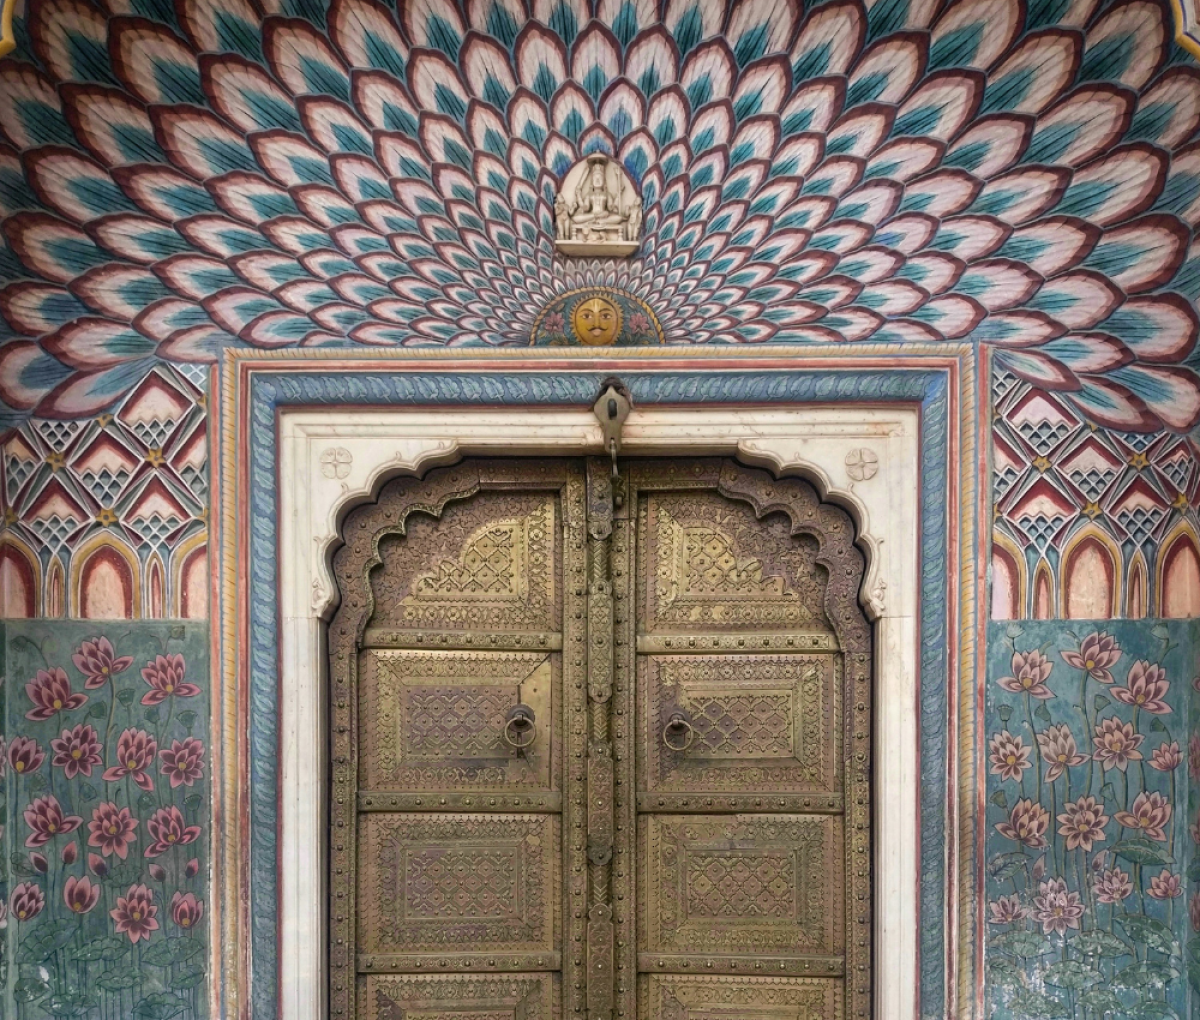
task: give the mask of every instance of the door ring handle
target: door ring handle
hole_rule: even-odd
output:
[[[662,738],[666,748],[679,753],[686,750],[691,746],[695,736],[695,732],[691,723],[683,713],[676,711],[670,716],[662,732]]]
[[[518,704],[509,711],[503,730],[503,737],[506,743],[518,750],[528,749],[537,739],[536,717],[532,708],[523,704]]]

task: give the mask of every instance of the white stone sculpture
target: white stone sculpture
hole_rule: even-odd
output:
[[[555,221],[556,247],[561,253],[572,256],[617,257],[633,254],[639,246],[642,221],[641,197],[621,165],[604,154],[594,153],[579,161],[564,177],[560,191],[555,200]]]

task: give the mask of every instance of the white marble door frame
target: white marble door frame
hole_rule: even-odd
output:
[[[280,1015],[292,1020],[326,1020],[326,776],[325,623],[334,608],[335,588],[329,565],[342,519],[351,508],[374,497],[386,480],[470,455],[568,456],[603,452],[599,427],[589,410],[444,408],[432,409],[282,411],[279,416],[281,658],[282,662],[280,836]],[[786,408],[635,408],[624,427],[624,455],[724,454],[786,474],[801,475],[853,515],[867,560],[862,600],[874,625],[875,675],[875,1016],[881,1020],[916,1020],[918,918],[918,635],[919,420],[916,406],[836,405]]]

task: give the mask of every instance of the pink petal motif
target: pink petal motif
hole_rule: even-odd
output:
[[[78,878],[71,876],[66,880],[63,892],[63,898],[66,905],[73,913],[82,914],[90,912],[98,903],[101,893],[101,888],[99,884],[93,884],[88,877]]]
[[[137,837],[134,832],[139,824],[138,820],[132,817],[128,808],[119,807],[114,803],[109,802],[100,804],[94,809],[92,819],[88,824],[89,834],[88,846],[100,848],[105,857],[115,853],[123,861],[127,856],[129,843],[136,841]],[[95,855],[89,855],[90,862]]]
[[[142,678],[152,689],[141,698],[142,704],[155,705],[172,696],[191,697],[200,693],[200,688],[194,684],[184,682],[186,667],[183,654],[158,655],[141,670]]]
[[[119,897],[115,908],[109,912],[115,923],[115,932],[127,934],[132,944],[143,938],[149,939],[151,932],[158,929],[159,925],[155,917],[159,908],[153,903],[153,891],[145,885],[131,886],[124,897]]]
[[[45,904],[45,897],[40,887],[33,883],[26,882],[17,885],[12,891],[9,901],[9,912],[13,918],[19,921],[29,921],[36,917],[42,910]]]
[[[1046,684],[1052,668],[1052,663],[1039,651],[1033,650],[1027,653],[1015,652],[1012,661],[1013,675],[1000,678],[997,682],[1003,689],[1017,693],[1026,693],[1032,697],[1044,700],[1056,697]]]
[[[105,770],[102,777],[107,781],[117,781],[129,775],[140,788],[150,793],[154,787],[153,778],[145,771],[152,766],[158,751],[157,743],[154,737],[144,730],[127,729],[118,737],[117,758],[118,764]]]
[[[114,676],[128,669],[134,659],[130,656],[117,657],[111,643],[106,637],[101,636],[91,640],[84,640],[72,658],[75,665],[86,677],[85,688],[91,689],[101,687]]]
[[[80,724],[71,729],[64,729],[59,738],[51,740],[51,747],[54,752],[52,766],[63,767],[65,778],[71,779],[81,774],[90,778],[94,766],[102,764],[101,747],[94,729],[90,724]]]
[[[34,800],[24,813],[24,818],[31,831],[25,842],[26,847],[41,847],[57,836],[73,832],[84,820],[78,816],[64,816],[60,804],[54,796],[50,795]]]
[[[39,670],[34,680],[25,685],[26,692],[35,707],[26,713],[25,717],[33,721],[38,721],[51,718],[60,712],[73,710],[84,704],[88,699],[88,695],[72,692],[69,680],[64,670],[57,667],[51,670]]]
[[[174,741],[171,748],[160,752],[160,756],[163,762],[161,773],[170,777],[170,784],[173,789],[181,785],[192,786],[196,780],[202,778],[204,764],[203,760],[204,746],[200,740],[189,737],[182,741]]]
[[[196,840],[202,831],[199,827],[186,825],[182,814],[178,807],[173,805],[157,811],[147,823],[147,829],[154,841],[144,852],[145,857],[156,857],[175,846],[188,844]]]
[[[1125,685],[1112,688],[1112,694],[1115,699],[1125,704],[1156,714],[1171,713],[1170,707],[1162,700],[1170,686],[1166,678],[1165,670],[1159,665],[1140,659],[1131,668]]]
[[[1109,668],[1120,659],[1121,650],[1115,639],[1106,632],[1095,632],[1084,637],[1078,651],[1065,650],[1060,653],[1062,658],[1073,668],[1085,671],[1093,679],[1105,684],[1111,684],[1114,680]]]
[[[1166,841],[1165,826],[1171,817],[1172,807],[1165,797],[1156,790],[1139,794],[1135,800],[1130,811],[1122,811],[1114,813],[1114,818],[1123,826],[1141,831],[1148,838],[1159,841]]]

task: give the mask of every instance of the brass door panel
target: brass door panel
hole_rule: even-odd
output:
[[[657,1020],[844,1020],[844,996],[840,982],[796,978],[671,975],[654,974],[645,979],[642,987],[639,1015]]]
[[[378,813],[361,815],[359,843],[359,963],[363,970],[395,969],[420,962],[421,954],[436,953],[457,968],[487,968],[479,954],[505,954],[504,965],[516,968],[556,968],[560,908],[558,863],[560,830],[556,814],[419,814]]]
[[[706,798],[677,796],[698,793],[740,798],[752,792],[768,810],[791,806],[808,810],[839,810],[841,799],[842,773],[840,727],[841,703],[841,661],[834,655],[758,654],[752,656],[725,654],[691,655],[644,655],[638,657],[638,744],[640,773],[649,809],[702,810]],[[682,719],[691,730],[682,730],[676,749],[662,739],[673,718]]]
[[[841,972],[843,887],[837,877],[841,870],[843,853],[840,819],[826,815],[646,815],[641,818],[639,865],[639,963],[642,970],[678,969],[699,953],[707,964],[717,955],[762,963],[775,972],[832,974]]]
[[[621,959],[627,1008],[642,1020],[839,1020],[846,1014],[865,1019],[870,1011],[870,860],[869,856],[870,630],[857,601],[863,566],[848,516],[820,500],[809,484],[716,459],[629,462],[624,518],[616,527],[613,543],[632,582],[618,592],[633,608],[618,631],[620,677],[633,679],[626,703],[633,715],[634,767],[619,778],[635,784],[636,798],[617,819],[637,832],[636,864],[623,889],[637,903],[636,918],[617,931],[637,945]]]
[[[371,649],[363,653],[359,693],[362,746],[359,761],[360,800],[364,791],[415,791],[427,795],[432,791],[507,790],[557,790],[555,710],[560,698],[561,656],[557,653],[527,652],[424,651],[412,649]],[[532,709],[539,732],[531,747],[517,756],[504,737],[510,713],[520,704]]]
[[[344,522],[345,543],[333,564],[343,600],[329,631],[332,758],[330,941],[330,1016],[413,1020],[557,1020],[584,1007],[583,959],[562,949],[582,944],[587,928],[586,797],[587,562],[583,462],[477,460],[388,483],[376,503],[355,509]]]
[[[362,980],[362,1017],[366,1020],[553,1020],[560,1015],[557,1006],[557,978],[548,974],[514,974],[505,976],[487,975],[405,975],[371,976]]]
[[[336,1020],[863,1020],[870,1016],[871,912],[870,833],[870,629],[857,600],[864,565],[848,515],[821,501],[810,484],[716,458],[621,462],[589,460],[473,460],[386,485],[376,503],[351,512],[334,566],[343,602],[329,630],[332,772],[330,834],[330,1017]]]

